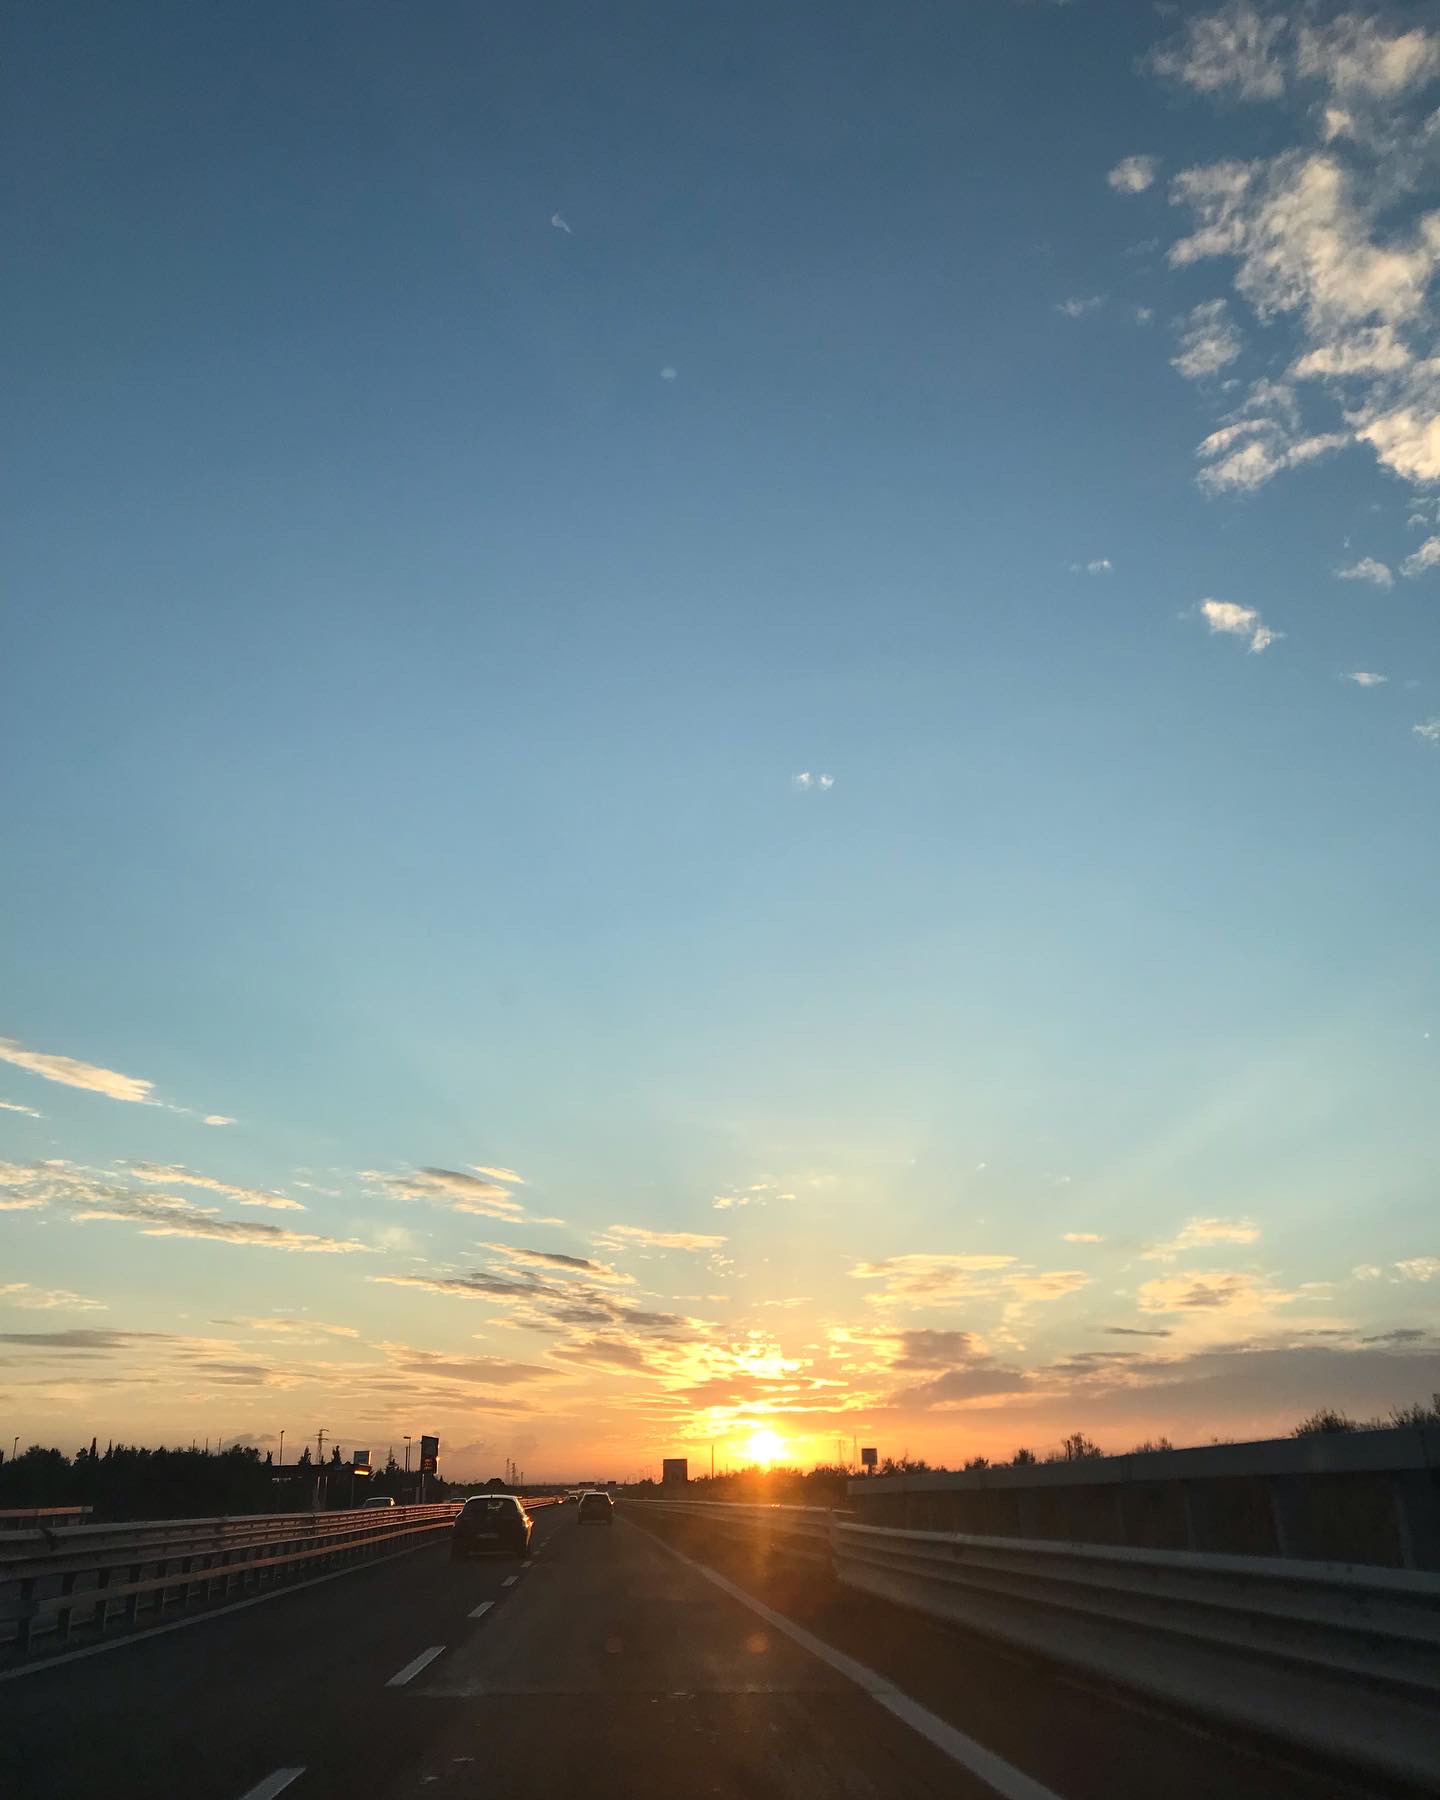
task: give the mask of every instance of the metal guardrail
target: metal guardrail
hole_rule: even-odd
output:
[[[78,1635],[88,1641],[116,1628],[132,1630],[195,1606],[220,1603],[236,1593],[250,1594],[275,1583],[365,1558],[450,1528],[463,1502],[316,1513],[240,1516],[113,1525],[68,1525],[63,1529],[0,1530],[0,1660],[22,1661],[38,1649],[66,1649]],[[525,1502],[531,1509],[554,1502],[538,1497]]]
[[[775,1549],[827,1555],[837,1581],[849,1587],[1068,1665],[1122,1688],[1427,1792],[1440,1789],[1440,1576],[1424,1572],[1281,1559],[1148,1550],[868,1526],[818,1509],[658,1501],[645,1508],[707,1518],[728,1536],[765,1534]]]

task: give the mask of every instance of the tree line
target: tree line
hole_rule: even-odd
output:
[[[282,1471],[275,1467],[272,1456],[252,1446],[234,1446],[214,1452],[192,1447],[146,1447],[111,1443],[101,1450],[94,1440],[70,1458],[57,1448],[33,1445],[17,1456],[0,1460],[0,1510],[42,1507],[89,1506],[94,1522],[196,1517],[345,1508],[375,1494],[388,1494],[401,1503],[418,1496],[419,1476],[399,1468],[393,1456],[369,1478],[354,1475],[336,1447],[323,1463],[312,1457],[309,1447]],[[429,1476],[425,1498],[440,1501],[470,1491],[472,1484],[454,1484]]]

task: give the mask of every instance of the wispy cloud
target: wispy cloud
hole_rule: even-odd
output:
[[[106,1221],[132,1224],[146,1237],[186,1237],[295,1252],[340,1254],[370,1252],[372,1247],[358,1241],[290,1230],[273,1224],[222,1218],[213,1210],[175,1195],[138,1192],[62,1163],[0,1164],[0,1189],[7,1191],[0,1210],[57,1208],[77,1223]]]
[[[1250,1244],[1258,1241],[1261,1235],[1260,1228],[1253,1220],[1246,1218],[1196,1217],[1190,1219],[1173,1238],[1148,1245],[1142,1254],[1146,1260],[1170,1261],[1186,1250],[1212,1247],[1217,1244]]]
[[[511,1262],[569,1273],[581,1274],[590,1279],[608,1283],[632,1284],[636,1278],[610,1265],[586,1258],[556,1252],[514,1247],[496,1243],[488,1243],[484,1246]]]
[[[1385,684],[1389,680],[1385,675],[1367,671],[1355,671],[1347,674],[1345,679],[1363,688],[1370,688]]]
[[[597,1241],[611,1248],[624,1248],[632,1245],[652,1248],[706,1251],[722,1248],[728,1241],[725,1236],[694,1233],[657,1231],[644,1227],[618,1224],[610,1226]]]
[[[1431,536],[1422,543],[1417,550],[1405,559],[1401,566],[1401,574],[1412,579],[1440,566],[1440,536]],[[1440,430],[1439,423],[1436,430]]]
[[[1393,586],[1394,576],[1388,565],[1372,557],[1364,557],[1352,564],[1334,569],[1334,577],[1339,580],[1364,582],[1387,589]]]
[[[1424,742],[1440,746],[1440,718],[1434,718],[1417,724],[1412,727],[1412,732]]]
[[[1056,303],[1055,310],[1071,319],[1079,319],[1097,310],[1104,305],[1105,295],[1089,295],[1087,296],[1072,296]]]
[[[160,1165],[141,1162],[128,1165],[130,1174],[145,1184],[167,1186],[179,1185],[220,1193],[242,1205],[273,1210],[307,1210],[301,1203],[281,1194],[234,1185],[187,1169],[178,1165]]]
[[[39,1110],[22,1104],[0,1101],[0,1110],[6,1111],[38,1119],[44,1116]]]
[[[1118,192],[1126,194],[1138,194],[1150,188],[1156,179],[1160,158],[1149,154],[1135,154],[1126,157],[1109,170],[1106,178],[1110,187]]]
[[[367,1170],[361,1172],[361,1179],[378,1186],[396,1199],[424,1201],[456,1212],[499,1219],[525,1221],[526,1210],[491,1173],[473,1173],[431,1166],[402,1172]]]
[[[1109,558],[1099,558],[1084,562],[1073,562],[1068,565],[1071,573],[1084,573],[1091,576],[1097,576],[1111,573],[1114,566]]]
[[[1068,1232],[1063,1234],[1063,1241],[1071,1243],[1097,1244],[1104,1241],[1103,1237],[1099,1234],[1091,1232]]]
[[[1217,374],[1236,360],[1242,352],[1242,342],[1230,318],[1228,304],[1224,299],[1214,299],[1196,305],[1185,317],[1179,332],[1180,351],[1172,360],[1172,365],[1185,379],[1196,380]]]
[[[205,1126],[216,1127],[223,1127],[232,1125],[236,1123],[236,1118],[217,1114],[210,1114],[203,1117],[202,1122]]]
[[[835,784],[835,779],[833,775],[826,773],[813,774],[809,771],[801,771],[791,777],[792,786],[800,791],[829,791]]]
[[[571,227],[560,213],[556,212],[551,217],[550,222],[552,226],[567,235],[573,235]]]
[[[117,1100],[151,1105],[153,1082],[126,1075],[70,1057],[27,1050],[12,1038],[0,1037],[0,1060],[59,1084],[104,1095]]]
[[[1275,1288],[1259,1277],[1245,1272],[1210,1270],[1160,1277],[1141,1284],[1137,1291],[1137,1303],[1143,1314],[1178,1314],[1198,1312],[1265,1313],[1276,1307],[1290,1304],[1302,1296],[1298,1293]]]
[[[1264,624],[1257,610],[1231,602],[1208,598],[1200,603],[1199,609],[1212,634],[1225,634],[1247,639],[1249,650],[1253,653],[1262,652],[1281,635]]]
[[[0,1283],[0,1301],[26,1310],[106,1310],[107,1303],[63,1289],[50,1290],[37,1288],[25,1282]]]

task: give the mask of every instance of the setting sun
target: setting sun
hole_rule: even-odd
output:
[[[761,1430],[754,1433],[745,1446],[744,1453],[751,1463],[760,1464],[767,1467],[779,1460],[783,1456],[785,1447],[783,1441],[776,1433],[766,1430]]]

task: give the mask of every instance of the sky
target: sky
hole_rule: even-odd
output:
[[[1158,7],[1114,0],[658,4],[89,4],[14,18],[0,116],[8,517],[0,712],[0,1438],[47,1443],[331,1440],[375,1453],[435,1431],[450,1475],[628,1476],[661,1459],[831,1461],[863,1444],[952,1464],[1086,1431],[1108,1449],[1278,1435],[1322,1403],[1370,1416],[1440,1388],[1440,991],[1436,928],[1440,841],[1440,5]]]

